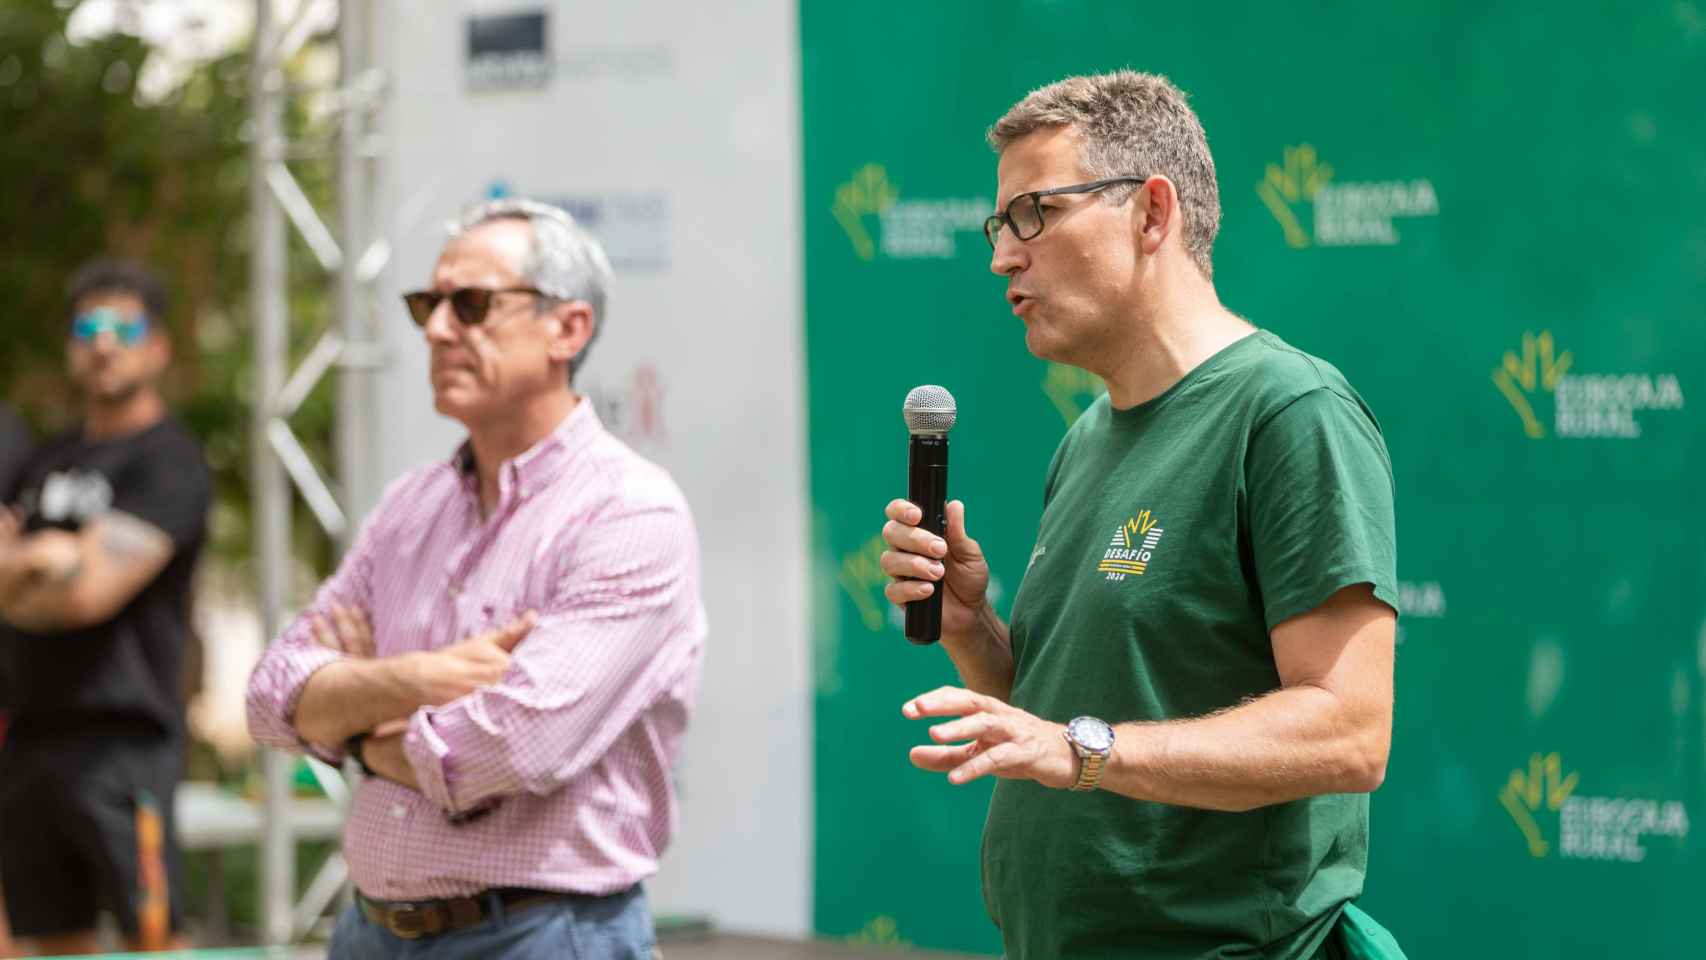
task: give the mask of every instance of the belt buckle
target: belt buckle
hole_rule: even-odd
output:
[[[437,917],[435,912],[412,903],[395,906],[387,911],[385,925],[394,935],[407,940],[415,940],[435,931],[430,920]]]

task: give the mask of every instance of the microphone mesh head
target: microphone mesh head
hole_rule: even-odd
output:
[[[921,385],[909,392],[903,405],[903,416],[911,434],[944,434],[950,430],[956,421],[956,405],[953,396],[943,387],[932,385]]]

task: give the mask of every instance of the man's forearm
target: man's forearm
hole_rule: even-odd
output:
[[[26,582],[29,570],[22,545],[14,544],[0,550],[0,603],[11,603],[14,594],[18,592]]]
[[[372,736],[363,743],[362,758],[374,773],[385,779],[420,792],[419,782],[404,752],[402,734],[390,734],[383,736]]]
[[[0,564],[0,619],[19,629],[34,633],[54,633],[73,626],[76,580],[83,567],[78,563],[48,572],[29,553],[30,547],[26,543]]]
[[[941,642],[957,669],[964,687],[1006,701],[1010,698],[1014,672],[1014,665],[1008,628],[986,601],[977,619],[977,628],[970,635],[962,637],[943,636]]]
[[[323,666],[310,676],[296,705],[294,724],[298,733],[308,742],[338,747],[353,734],[370,731],[385,721],[407,717],[424,703],[409,676],[412,663],[411,655],[372,659],[345,659]]]
[[[1360,713],[1327,689],[1312,685],[1289,686],[1220,713],[1189,720],[1118,725],[1113,752],[1101,781],[1101,788],[1139,799],[1214,810],[1241,811],[1321,794],[1373,791],[1384,776],[1390,741],[1390,713],[1364,708]]]

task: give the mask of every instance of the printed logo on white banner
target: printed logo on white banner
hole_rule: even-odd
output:
[[[552,77],[553,65],[548,46],[547,13],[542,9],[537,11],[490,16],[473,16],[466,19],[465,76],[468,89],[477,92],[543,88],[548,85]]]
[[[863,260],[888,259],[948,259],[956,256],[968,232],[981,245],[983,224],[989,215],[991,201],[981,197],[902,198],[899,188],[889,180],[885,167],[872,163],[858,169],[845,184],[838,185],[831,213],[845,232],[856,256]]]
[[[605,192],[601,193],[529,194],[539,200],[562,208],[598,239],[617,274],[662,271],[670,266],[669,239],[672,220],[667,194],[661,189]],[[506,180],[492,181],[486,192],[488,199],[500,199],[518,193]]]
[[[1287,245],[1300,249],[1315,246],[1395,246],[1402,240],[1398,225],[1402,219],[1438,216],[1439,208],[1434,186],[1428,178],[1345,181],[1336,179],[1334,167],[1320,159],[1313,145],[1303,144],[1284,148],[1282,163],[1269,163],[1255,190],[1282,229]]]
[[[592,400],[600,419],[611,432],[631,446],[638,448],[658,447],[667,443],[668,435],[664,420],[664,384],[656,365],[643,361],[627,373],[616,377],[588,375],[583,390]]]

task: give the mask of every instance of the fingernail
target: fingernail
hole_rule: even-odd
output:
[[[947,547],[945,541],[939,539],[932,541],[931,548],[932,552],[938,556],[944,556],[947,551]]]
[[[943,575],[945,571],[944,565],[938,562],[931,564],[931,569],[934,574],[939,577]]]

